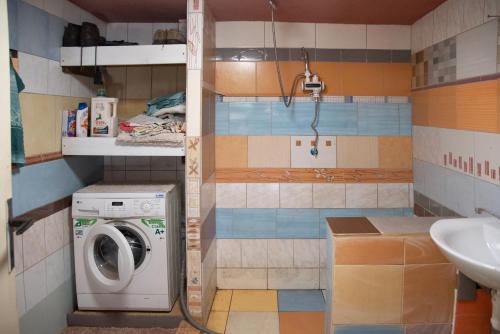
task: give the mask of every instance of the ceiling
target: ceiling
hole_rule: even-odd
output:
[[[335,23],[368,24],[411,24],[446,0],[307,0],[275,0],[277,7],[277,21],[300,22]],[[107,22],[173,22],[186,17],[186,0],[105,0],[71,0],[71,1]],[[270,8],[267,0],[206,0],[217,21],[270,21]]]

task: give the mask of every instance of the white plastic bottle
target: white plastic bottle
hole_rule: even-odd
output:
[[[100,137],[116,137],[118,134],[118,127],[117,108],[118,100],[117,98],[101,97],[95,97],[97,98],[92,98],[91,102],[92,106],[91,111],[91,136]]]

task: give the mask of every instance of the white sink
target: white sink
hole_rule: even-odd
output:
[[[431,226],[430,233],[433,240],[447,258],[456,265],[461,272],[473,280],[482,285],[492,289],[493,314],[491,321],[493,328],[500,330],[500,292],[500,220],[493,217],[478,217],[476,218],[448,219],[439,220]]]
[[[500,290],[500,220],[492,217],[482,217],[480,218],[446,219],[440,220],[433,224],[430,230],[431,237],[447,258],[456,265],[459,270],[467,276],[480,284],[490,288]]]

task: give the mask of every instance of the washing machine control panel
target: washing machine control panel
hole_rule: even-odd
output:
[[[74,204],[74,216],[94,216],[114,218],[127,217],[152,217],[165,215],[165,198],[124,198],[122,199],[118,198],[106,199],[79,199]]]

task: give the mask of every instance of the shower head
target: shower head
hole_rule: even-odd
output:
[[[276,10],[277,8],[276,4],[271,0],[268,0],[268,2],[269,6],[273,9],[271,10]]]

